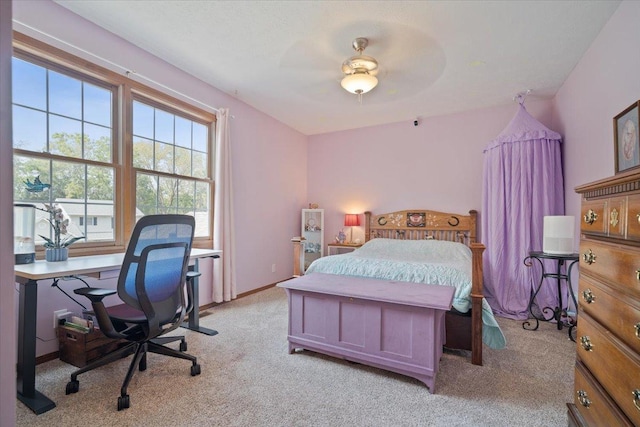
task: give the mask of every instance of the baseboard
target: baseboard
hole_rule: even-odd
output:
[[[36,357],[36,365],[58,359],[59,357],[59,351],[57,351],[50,353],[46,354]]]
[[[46,354],[36,357],[36,365],[58,359],[59,357],[59,350],[51,353]],[[238,294],[236,299],[242,298],[259,292],[273,287],[280,282],[276,282],[244,293]],[[213,308],[220,305],[226,302],[219,303],[213,302],[211,303],[205,304],[199,307],[199,311],[201,312],[208,309]],[[187,318],[184,320],[188,320],[188,316]]]
[[[240,298],[248,296],[265,290],[273,287],[280,282],[276,282],[250,291],[240,294],[236,297]]]

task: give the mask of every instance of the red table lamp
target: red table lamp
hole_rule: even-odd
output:
[[[345,214],[344,226],[349,227],[350,227],[350,232],[349,239],[348,243],[351,244],[353,243],[352,238],[352,227],[355,226],[360,226],[360,218],[358,214]]]

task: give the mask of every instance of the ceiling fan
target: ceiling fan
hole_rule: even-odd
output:
[[[305,96],[313,101],[333,105],[339,104],[354,93],[359,99],[367,92],[367,103],[370,107],[379,106],[383,103],[398,102],[411,98],[415,98],[441,76],[446,64],[446,56],[437,42],[420,30],[394,24],[369,21],[352,25],[341,31],[336,30],[330,31],[323,37],[297,40],[284,51],[279,61],[283,85],[298,96]],[[368,86],[351,86],[351,82],[358,81],[368,82]],[[351,40],[352,51],[345,46],[345,40]],[[403,46],[411,46],[413,49],[404,49]],[[365,33],[368,37],[356,37]],[[371,51],[376,57],[367,55]]]
[[[349,92],[357,95],[360,103],[362,102],[362,94],[367,93],[377,86],[378,82],[376,76],[378,73],[378,63],[376,59],[367,55],[363,55],[363,52],[368,45],[368,39],[363,37],[358,37],[352,42],[352,47],[358,53],[343,62],[342,69],[344,76],[341,82],[341,86]]]

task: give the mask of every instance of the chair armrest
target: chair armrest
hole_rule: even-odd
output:
[[[188,280],[192,280],[197,277],[201,276],[202,273],[200,272],[192,271],[188,271],[186,274],[187,281]]]
[[[107,296],[113,295],[117,293],[117,291],[112,289],[94,288],[85,287],[83,288],[79,288],[74,290],[75,294],[84,296],[88,298],[93,302],[99,302]]]
[[[118,339],[126,339],[126,336],[115,329],[102,300],[106,297],[111,295],[115,295],[118,291],[111,289],[83,287],[74,290],[75,294],[84,296],[91,300],[93,311],[100,329],[103,334],[111,338]]]

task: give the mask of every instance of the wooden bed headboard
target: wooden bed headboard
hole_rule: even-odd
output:
[[[459,242],[469,246],[477,240],[477,210],[470,210],[468,215],[463,215],[427,210],[405,210],[396,212],[374,215],[370,212],[365,212],[365,241],[377,238],[384,238],[410,240],[433,239]]]

